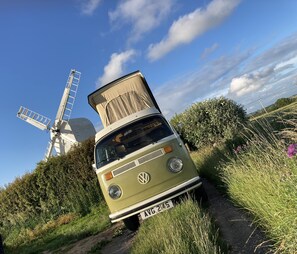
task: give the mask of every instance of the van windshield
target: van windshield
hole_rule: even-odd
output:
[[[101,140],[96,146],[95,152],[96,158],[96,163],[97,169],[115,160],[122,158],[131,153],[150,144],[158,141],[164,138],[173,134],[172,130],[167,123],[162,117],[158,116],[153,116],[143,119],[142,119],[120,129]]]

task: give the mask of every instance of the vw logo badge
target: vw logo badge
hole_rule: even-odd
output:
[[[138,174],[137,178],[139,183],[142,184],[147,184],[150,180],[150,176],[149,174],[145,172],[142,172]]]

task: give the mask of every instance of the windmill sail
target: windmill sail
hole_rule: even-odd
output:
[[[46,158],[50,157],[54,148],[57,155],[65,154],[76,141],[70,142],[61,137],[61,134],[64,130],[66,123],[69,121],[75,100],[77,92],[80,79],[81,73],[73,69],[72,69],[69,74],[67,81],[59,107],[57,113],[56,117],[55,122],[51,129],[51,139],[47,148]]]
[[[80,79],[81,73],[77,71],[72,69],[70,72],[66,85],[58,110],[56,117],[56,122],[60,122],[63,120],[68,121],[70,118],[72,110],[76,96]]]
[[[21,106],[17,114],[17,117],[29,123],[42,130],[48,130],[50,129],[49,125],[51,120],[48,118],[40,114]]]

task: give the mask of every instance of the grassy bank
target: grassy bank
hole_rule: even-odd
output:
[[[39,225],[34,228],[22,228],[18,230],[16,228],[5,240],[5,253],[40,253],[46,250],[53,251],[63,246],[68,245],[78,240],[102,231],[110,225],[108,214],[109,212],[106,206],[102,204],[101,206],[93,207],[88,215],[79,218],[78,215],[72,214],[64,215],[55,220],[49,222],[45,224]]]
[[[173,253],[177,254],[192,253],[212,253],[210,254],[223,253],[219,245],[217,230],[216,232],[212,225],[210,219],[206,213],[201,210],[197,204],[190,199],[188,199],[167,212],[164,212],[147,220],[142,224],[132,248],[132,253],[136,254],[155,253],[171,254]]]
[[[221,177],[221,164],[230,160],[230,155],[228,151],[224,146],[218,147],[214,147],[208,146],[191,153],[191,156],[196,166],[200,176],[206,178],[210,181],[217,185],[216,186],[221,188],[223,184]]]
[[[257,223],[266,231],[268,236],[275,242],[275,248],[278,253],[297,253],[297,187],[297,157],[288,158],[286,151],[289,143],[289,139],[284,139],[281,133],[275,133],[270,126],[261,125],[261,128],[256,128],[250,127],[248,137],[245,141],[245,146],[232,154],[229,149],[223,148],[207,148],[191,154],[201,174],[220,186],[223,186],[222,190],[227,192],[230,197],[233,201],[253,214]],[[297,138],[296,130],[290,133],[290,139],[294,133]]]
[[[297,165],[296,158],[289,159],[286,153],[284,144],[279,141],[274,135],[269,139],[255,133],[250,145],[247,150],[240,153],[237,158],[233,159],[222,168],[223,172],[223,181],[227,184],[229,196],[237,203],[251,212],[256,217],[258,224],[262,226],[276,243],[276,249],[282,253],[297,253],[297,187]]]

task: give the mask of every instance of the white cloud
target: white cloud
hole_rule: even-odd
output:
[[[99,78],[98,79],[97,83],[97,87],[99,87],[112,81],[118,78],[123,75],[123,66],[136,55],[136,51],[132,49],[119,53],[113,53],[110,58],[109,62],[104,68],[104,74]]]
[[[285,61],[283,61],[279,63],[275,66],[275,70],[284,69],[286,69],[294,67],[295,64],[296,66],[297,62],[297,55]]]
[[[140,39],[142,35],[150,31],[159,25],[164,18],[169,14],[173,4],[173,0],[149,0],[151,1],[143,0],[127,0],[123,1],[120,1],[120,3],[115,10],[109,13],[110,21],[117,24],[127,23],[131,24],[132,28],[130,42],[134,42]]]
[[[234,100],[238,103],[244,105],[248,112],[252,112],[262,107],[259,101],[265,106],[272,104],[277,99],[283,97],[287,97],[297,93],[297,77],[296,73],[297,69],[297,64],[295,64],[295,57],[297,54],[297,33],[289,37],[285,38],[268,49],[262,51],[256,55],[257,49],[242,51],[236,50],[230,56],[225,55],[211,61],[205,61],[204,66],[183,75],[164,84],[159,84],[158,89],[153,89],[153,93],[162,111],[168,119],[176,113],[181,113],[193,103],[207,99],[220,96],[224,96]]]
[[[261,82],[260,82],[254,78],[248,77],[248,75],[244,75],[242,76],[237,78],[233,78],[230,85],[229,93],[239,97],[247,94],[251,92],[257,91],[262,86]]]
[[[207,48],[205,48],[201,55],[202,60],[203,59],[207,57],[216,50],[219,46],[219,45],[218,43],[214,43],[211,47]]]
[[[82,10],[81,10],[84,15],[92,15],[97,8],[101,2],[101,0],[86,0],[82,2]]]
[[[208,30],[220,24],[227,17],[231,14],[235,7],[239,4],[239,0],[212,0],[204,10],[199,8],[192,12],[188,14],[181,17],[172,24],[166,37],[158,43],[149,45],[148,58],[153,61],[158,59],[162,57],[169,52],[175,48],[180,45],[189,43],[199,36],[204,33]]]
[[[272,64],[277,65],[278,63],[285,62],[292,58],[296,57],[297,53],[297,33],[285,38],[266,51],[256,56],[253,60],[246,68],[247,71],[252,71],[260,68],[263,66],[271,65]]]
[[[202,68],[200,68],[195,71],[185,74],[181,77],[159,86],[159,88],[153,91],[157,101],[162,111],[168,118],[172,117],[176,113],[180,113],[183,111],[193,103],[197,101],[201,101],[207,98],[224,95],[227,95],[228,91],[228,86],[233,78],[238,72],[239,66],[250,56],[250,52],[236,52],[232,55],[228,56],[223,56],[213,61],[209,62]]]

